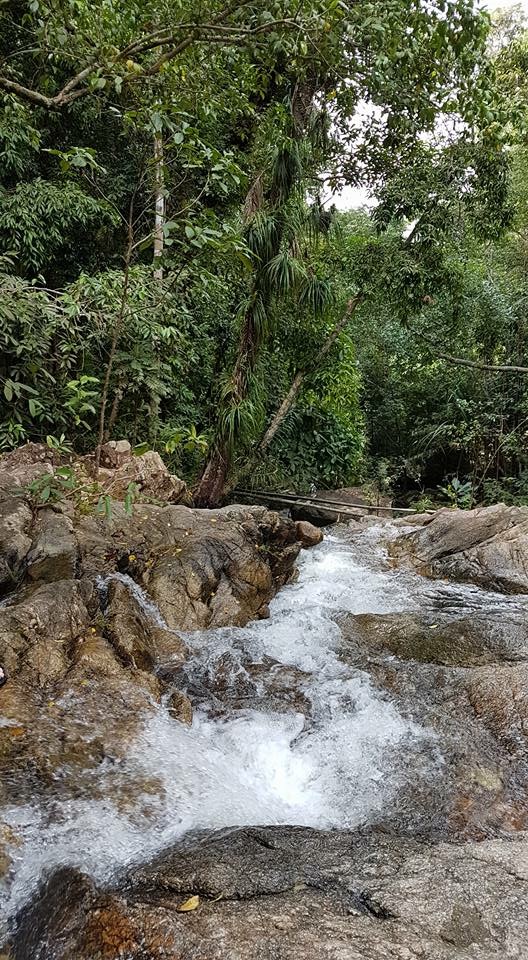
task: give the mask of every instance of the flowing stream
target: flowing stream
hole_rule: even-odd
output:
[[[347,665],[340,657],[341,632],[335,617],[344,612],[377,614],[428,609],[512,605],[515,601],[469,587],[432,582],[389,567],[383,545],[391,526],[386,524],[366,530],[361,536],[329,534],[321,545],[301,556],[299,581],[284,588],[271,604],[271,619],[248,624],[245,628],[225,628],[187,635],[192,655],[177,683],[188,690],[194,705],[194,720],[190,727],[172,718],[167,701],[148,719],[125,759],[104,761],[94,776],[93,797],[60,796],[43,806],[14,805],[1,815],[18,839],[12,851],[13,867],[6,890],[0,892],[0,915],[8,917],[29,897],[42,874],[61,864],[76,865],[103,883],[131,862],[143,859],[192,830],[251,824],[299,824],[322,828],[353,827],[381,820],[411,778],[418,774],[429,781],[442,776],[443,754],[433,732],[404,717],[390,698],[376,690],[366,672]],[[128,585],[146,615],[162,623],[159,611],[131,580]]]

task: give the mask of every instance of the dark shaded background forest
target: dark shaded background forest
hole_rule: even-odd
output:
[[[479,501],[528,502],[528,326],[528,83],[528,37],[520,9],[496,15],[493,22],[469,0],[390,0],[360,4],[334,0],[223,3],[162,0],[114,2],[7,0],[0,7],[0,384],[0,449],[8,450],[29,440],[44,440],[60,451],[86,451],[112,436],[155,447],[196,488],[200,503],[214,503],[236,482],[268,488],[336,487],[366,481],[422,501],[437,494],[460,506]],[[369,211],[337,212],[331,197],[344,186],[370,190]]]

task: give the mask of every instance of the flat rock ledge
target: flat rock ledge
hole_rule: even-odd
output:
[[[528,843],[526,836],[460,845],[444,843],[432,844],[370,832],[324,832],[298,827],[244,828],[192,839],[154,859],[149,866],[130,871],[126,880],[109,890],[100,890],[85,876],[69,868],[52,876],[33,905],[20,916],[13,960],[230,960],[460,960],[520,960],[528,955]],[[197,909],[180,912],[178,908],[192,897],[200,897]]]

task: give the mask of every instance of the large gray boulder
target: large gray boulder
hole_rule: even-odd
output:
[[[483,587],[508,593],[528,593],[528,507],[510,507],[502,504],[467,511],[445,508],[431,515],[415,519],[416,528],[396,539],[390,547],[393,558],[408,559],[419,572],[433,577],[446,577],[475,583]],[[405,525],[406,521],[402,520],[398,524]]]
[[[525,836],[463,845],[427,843],[375,833],[325,832],[293,827],[271,827],[226,831],[165,852],[147,867],[131,871],[125,883],[110,890],[99,890],[86,876],[67,869],[52,877],[33,906],[21,915],[14,947],[14,960],[155,960],[199,960],[415,960],[520,960],[528,955],[528,842]],[[177,908],[196,895],[201,899],[196,910],[180,912]]]

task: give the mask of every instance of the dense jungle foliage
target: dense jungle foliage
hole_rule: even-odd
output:
[[[305,0],[237,0],[224,6],[220,0],[4,0],[0,5],[0,450],[41,439],[60,450],[90,450],[112,436],[155,447],[194,486],[198,503],[216,503],[236,482],[261,487],[337,487],[365,481],[422,499],[439,494],[454,504],[495,501],[528,502],[528,164],[528,33],[519,7],[490,18],[473,0]],[[341,189],[366,191],[370,202],[362,210],[335,210]]]

